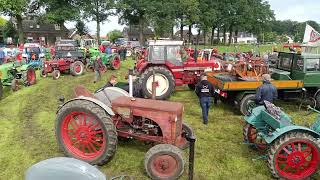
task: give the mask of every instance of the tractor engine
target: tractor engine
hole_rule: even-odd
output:
[[[147,118],[141,117],[134,117],[133,121],[130,125],[130,126],[134,132],[132,133],[142,133],[147,135],[156,136],[161,136],[162,134],[160,127],[155,123],[151,120]]]

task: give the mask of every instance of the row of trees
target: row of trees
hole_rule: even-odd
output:
[[[169,34],[173,37],[173,27],[179,27],[180,31],[180,39],[184,38],[183,29],[188,26],[189,32],[189,36],[187,40],[191,41],[191,29],[195,27],[198,31],[198,38],[201,34],[205,37],[211,32],[210,44],[214,43],[214,39],[219,41],[221,33],[223,35],[224,43],[231,43],[232,37],[234,37],[234,42],[237,42],[238,32],[242,31],[251,32],[255,34],[264,34],[266,38],[284,34],[295,37],[295,40],[301,40],[304,31],[301,23],[290,21],[275,21],[274,14],[267,1],[261,0],[169,0],[85,0],[0,0],[0,12],[5,15],[15,18],[20,41],[23,42],[24,39],[22,31],[22,19],[26,16],[37,16],[41,20],[53,23],[63,24],[67,21],[77,21],[77,28],[84,32],[88,31],[82,20],[95,21],[97,24],[97,36],[100,43],[100,25],[107,20],[110,15],[117,15],[119,18],[119,23],[129,25],[139,25],[140,43],[144,44],[144,38],[143,29],[150,26],[155,30],[155,35],[159,37]],[[309,22],[314,27],[319,30],[319,25],[314,22]],[[225,42],[227,32],[229,32],[229,42]]]

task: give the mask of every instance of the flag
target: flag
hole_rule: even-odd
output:
[[[304,36],[303,43],[305,43],[309,45],[320,45],[320,33],[317,32],[314,28],[307,24],[306,23],[306,27]]]

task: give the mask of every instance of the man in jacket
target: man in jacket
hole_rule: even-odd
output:
[[[256,103],[259,105],[263,105],[265,100],[271,103],[275,103],[273,102],[277,99],[278,95],[276,87],[272,85],[270,81],[271,81],[271,76],[268,74],[263,74],[262,77],[263,83],[264,84],[257,88],[256,95]]]
[[[99,56],[97,56],[93,63],[93,68],[95,73],[94,82],[95,83],[99,80],[101,79],[101,70],[102,66],[103,66],[101,57]]]
[[[206,126],[208,123],[208,115],[211,102],[211,97],[215,96],[214,95],[214,88],[212,84],[207,80],[207,76],[205,73],[201,75],[201,80],[196,86],[195,91],[200,101],[200,105],[202,109],[203,122]]]

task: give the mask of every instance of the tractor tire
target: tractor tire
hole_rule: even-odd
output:
[[[19,90],[19,81],[17,79],[13,79],[11,82],[11,90],[14,92]]]
[[[266,150],[268,147],[266,142],[262,139],[258,139],[258,133],[256,129],[253,125],[246,123],[243,128],[243,132],[244,142],[249,144],[249,148],[250,147],[254,149],[261,150]]]
[[[173,76],[171,72],[165,67],[160,66],[156,66],[154,67],[150,67],[145,70],[141,75],[139,82],[141,84],[142,88],[142,92],[145,97],[150,98],[152,97],[152,90],[153,72],[153,68],[155,72],[155,78],[158,83],[158,87],[156,89],[160,90],[158,92],[156,91],[156,99],[160,100],[164,100],[169,98],[173,92],[175,88],[175,81]],[[161,80],[160,84],[159,80]]]
[[[89,72],[94,72],[93,65],[92,65],[89,63],[87,63],[86,66],[86,71]]]
[[[84,72],[84,66],[82,62],[80,61],[76,61],[70,65],[70,71],[73,76],[79,76],[83,74]]]
[[[151,179],[162,180],[175,180],[179,178],[182,174],[184,170],[184,166],[183,153],[180,149],[175,146],[168,144],[160,144],[153,147],[146,153],[144,163],[145,168],[148,175]]]
[[[245,95],[241,100],[240,103],[240,112],[244,115],[249,115],[251,110],[256,107],[255,98],[255,94],[249,94]]]
[[[128,49],[130,50],[127,50],[126,57],[130,57],[134,54],[133,53],[132,49]]]
[[[75,100],[69,102],[62,106],[60,110],[58,111],[55,126],[55,132],[58,143],[62,151],[68,156],[82,160],[94,165],[103,165],[112,159],[116,151],[118,142],[116,129],[111,118],[104,109],[92,102],[85,100]]]
[[[61,74],[62,73],[58,70],[55,70],[52,72],[52,76],[54,80],[58,80],[60,78]]]
[[[40,76],[44,78],[48,77],[47,76],[47,74],[43,68],[40,72]]]
[[[3,95],[3,85],[1,79],[0,80],[0,101],[2,99]]]
[[[316,101],[316,109],[320,110],[320,90],[319,88],[315,94],[314,93],[314,98]]]
[[[24,78],[25,80],[24,84],[27,86],[30,86],[36,84],[36,73],[34,69],[33,68],[30,68],[25,72],[25,76],[27,77]]]
[[[273,143],[270,148],[268,152],[268,165],[272,174],[275,178],[288,179],[306,179],[316,172],[318,168],[319,163],[318,159],[319,155],[319,145],[314,137],[307,133],[303,132],[289,132],[276,139]]]
[[[182,123],[182,136],[185,140],[185,144],[180,147],[182,150],[183,148],[183,150],[188,148],[190,144],[189,141],[186,140],[186,136],[187,137],[195,136],[193,129],[187,124],[186,123]]]
[[[106,73],[107,71],[107,66],[106,65],[102,65],[101,69],[100,67],[100,72],[102,73]]]
[[[120,56],[117,55],[115,56],[111,59],[110,60],[110,66],[112,70],[116,70],[120,69],[121,65],[121,61]]]
[[[197,85],[194,84],[188,84],[189,89],[193,91],[195,90],[195,86]]]

